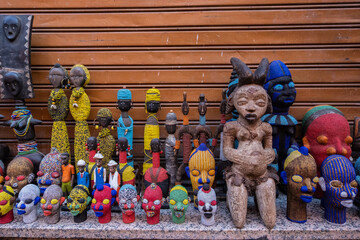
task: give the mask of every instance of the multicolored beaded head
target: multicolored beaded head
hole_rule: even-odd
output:
[[[190,200],[186,188],[181,185],[176,185],[170,190],[170,194],[168,198],[169,205],[172,213],[172,218],[173,222],[178,223],[183,223],[185,220],[185,214],[189,206]]]

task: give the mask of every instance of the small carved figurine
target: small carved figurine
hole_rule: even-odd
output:
[[[164,199],[168,196],[169,187],[169,183],[168,174],[166,170],[160,166],[160,154],[162,153],[161,148],[160,139],[155,138],[151,140],[151,150],[153,161],[153,166],[147,170],[145,174],[144,175],[144,184],[146,189],[149,186],[153,183],[157,184],[160,188],[161,188]]]
[[[162,193],[161,188],[154,183],[153,183],[145,189],[144,195],[142,201],[142,207],[144,210],[146,214],[147,223],[151,225],[158,224],[160,220],[160,210],[164,200],[162,197]]]
[[[96,162],[96,167],[90,171],[94,172],[93,173],[94,183],[94,189],[98,187],[96,186],[104,185],[106,181],[106,168],[102,167],[103,155],[99,152],[95,154],[94,158]]]
[[[322,105],[314,107],[307,111],[302,121],[302,125],[304,136],[302,140],[305,147],[309,148],[309,153],[313,156],[317,164],[318,172],[320,172],[322,163],[325,158],[331,155],[335,155],[336,154],[345,156],[346,158],[350,158],[351,154],[351,148],[350,146],[353,140],[350,134],[350,127],[348,122],[340,110],[334,107],[326,105]]]
[[[62,162],[62,183],[61,187],[65,198],[66,200],[71,191],[73,186],[74,180],[75,171],[74,166],[69,163],[69,157],[70,157],[68,153],[62,153],[60,156],[60,158]]]
[[[97,140],[100,147],[100,151],[103,156],[104,156],[103,161],[103,167],[106,168],[108,163],[109,163],[115,150],[115,140],[114,138],[111,134],[110,130],[108,127],[111,123],[113,119],[112,120],[112,115],[111,111],[107,108],[101,108],[97,113],[97,120],[102,128],[98,135]],[[112,125],[111,129],[115,128]]]
[[[150,151],[151,150],[150,145],[152,139],[156,138],[160,138],[160,132],[158,120],[156,116],[156,114],[159,110],[161,106],[160,105],[160,92],[158,89],[152,88],[147,90],[146,94],[145,107],[147,113],[149,114],[145,125],[144,134],[144,156],[143,171],[143,175],[145,175],[146,170],[152,167],[152,157]]]
[[[200,190],[204,184],[208,184],[212,186],[214,182],[216,173],[215,164],[215,160],[213,154],[210,149],[208,149],[205,143],[201,143],[199,147],[194,150],[191,154],[190,158],[189,165],[186,169],[187,174],[191,181],[192,187],[194,192]],[[197,209],[197,205],[195,201],[194,206]],[[194,196],[194,201],[196,200],[196,196]]]
[[[33,173],[34,169],[33,163],[28,158],[24,157],[15,157],[9,164],[7,168],[7,174],[5,178],[5,184],[3,185],[10,186],[11,186],[15,194],[17,195],[24,186],[31,183],[35,178],[35,174]]]
[[[210,226],[215,224],[215,215],[217,208],[216,194],[214,190],[208,184],[204,184],[204,188],[200,189],[197,195],[197,203],[199,211],[201,215],[201,222],[203,225]]]
[[[54,88],[51,92],[48,101],[48,110],[51,117],[54,120],[52,128],[51,139],[51,147],[56,149],[62,153],[66,152],[66,153],[70,154],[70,147],[68,133],[65,121],[69,111],[69,102],[63,88],[67,88],[69,76],[67,70],[59,64],[55,64],[50,70],[49,75],[49,79]]]
[[[172,214],[172,221],[177,224],[184,223],[185,219],[185,215],[189,205],[190,199],[187,190],[181,185],[176,185],[171,189],[170,194],[168,199],[170,207]]]
[[[122,136],[123,137],[127,138],[128,144],[130,148],[130,150],[127,156],[128,162],[128,164],[132,167],[134,167],[132,149],[133,151],[133,119],[129,116],[128,112],[132,107],[132,95],[130,90],[123,88],[125,89],[122,89],[118,90],[117,97],[117,102],[118,108],[121,112],[121,114],[118,120],[117,133],[118,131],[118,138],[119,140]]]
[[[179,167],[176,174],[176,184],[181,184],[181,179],[185,172],[185,168],[187,167],[192,149],[192,145],[191,140],[192,138],[196,146],[198,145],[198,141],[195,137],[194,132],[191,128],[189,124],[189,119],[187,115],[188,115],[189,111],[189,106],[186,99],[188,94],[184,91],[183,96],[182,110],[183,116],[183,124],[176,133],[175,135],[176,139],[175,150],[175,156],[177,157],[181,142],[180,141],[182,138],[183,146],[183,161]]]
[[[108,162],[109,174],[109,182],[110,188],[118,192],[120,188],[121,180],[120,174],[117,171],[117,165],[118,165],[114,160],[110,160],[109,164]]]
[[[97,185],[97,189],[93,191],[93,197],[91,207],[94,211],[96,216],[98,219],[99,223],[103,224],[107,223],[111,221],[111,207],[113,204],[116,198],[117,193],[108,186],[108,184],[104,184],[106,185]]]
[[[206,125],[206,120],[207,104],[206,106],[207,101],[204,94],[200,94],[199,99],[199,104],[198,108],[199,116],[199,125],[196,126],[195,131],[195,138],[198,139],[198,143],[201,144],[202,143],[207,144],[208,140],[210,144],[211,147],[212,145],[212,133],[209,126]],[[196,142],[194,143],[195,147],[198,147],[198,144],[197,145]]]
[[[40,201],[40,191],[39,187],[33,184],[29,184],[22,188],[17,199],[16,200],[16,206],[18,215],[22,215],[23,217],[23,222],[26,223],[31,223],[36,221],[38,217],[38,213],[37,208],[38,204]]]
[[[89,98],[84,89],[85,86],[89,83],[90,79],[90,74],[88,70],[85,66],[77,64],[73,66],[70,72],[70,81],[72,85],[74,85],[70,99],[69,106],[71,114],[75,120],[74,143],[74,150],[75,160],[76,164],[80,159],[88,160],[88,153],[86,150],[86,145],[87,140],[90,136],[90,133],[87,121],[90,113],[91,105]]]
[[[123,137],[122,137],[118,139],[118,145],[117,145],[119,152],[119,164],[117,168],[117,172],[120,174],[121,182],[120,186],[127,184],[135,185],[135,178],[136,176],[134,172],[135,171],[133,167],[128,163],[127,155],[128,149],[128,142],[127,138]]]
[[[86,160],[84,161],[87,163],[86,167],[86,171],[89,173],[90,177],[91,189],[93,188],[94,182],[94,177],[93,172],[96,166],[96,163],[94,157],[99,150],[100,150],[99,145],[97,142],[97,138],[95,137],[89,137],[87,140],[86,146],[86,150],[87,150],[89,154],[88,153],[89,158]]]
[[[166,117],[165,128],[168,134],[168,135],[165,141],[165,149],[166,169],[170,177],[169,191],[172,187],[174,187],[176,180],[177,162],[177,158],[175,154],[174,147],[175,147],[176,139],[174,133],[176,132],[177,120],[176,114],[171,110],[170,111]]]
[[[239,76],[239,83],[236,89],[233,91],[228,100],[227,112],[230,113],[235,106],[239,114],[239,118],[235,121],[225,123],[223,134],[224,140],[223,150],[225,157],[233,164],[226,173],[227,190],[227,201],[233,221],[236,227],[241,228],[244,226],[246,220],[248,196],[255,193],[257,203],[261,217],[264,222],[266,227],[270,229],[274,227],[276,220],[276,211],[275,200],[276,196],[275,179],[278,180],[277,174],[271,172],[267,165],[271,163],[275,157],[275,153],[272,147],[272,129],[270,124],[262,122],[260,118],[265,114],[270,103],[268,95],[263,87],[263,83],[265,82],[269,63],[266,58],[262,59],[257,69],[253,74],[247,65],[237,58],[232,58],[231,62]],[[234,148],[235,138],[239,142],[238,147]]]
[[[221,117],[220,124],[217,128],[216,133],[213,139],[213,143],[211,149],[213,153],[217,144],[217,140],[220,136],[220,160],[222,161],[226,161],[226,159],[223,154],[223,148],[222,150],[223,144],[223,129],[226,122],[226,103],[227,105],[226,96],[226,89],[223,89],[222,96],[222,100],[220,104],[220,109]]]
[[[67,208],[69,209],[71,213],[74,217],[74,221],[75,223],[79,223],[84,222],[87,218],[87,207],[91,202],[91,196],[89,191],[87,187],[83,185],[77,185],[72,189],[68,198],[67,204]]]
[[[4,224],[12,222],[14,219],[13,210],[13,206],[15,202],[15,194],[13,189],[9,186],[0,186],[0,224]]]
[[[60,221],[60,207],[65,200],[65,199],[62,195],[62,191],[59,185],[51,185],[46,189],[42,198],[40,202],[41,202],[41,207],[44,213],[45,218],[45,222],[49,224],[55,224]]]
[[[77,185],[82,185],[89,189],[90,186],[90,176],[88,172],[86,171],[85,170],[86,164],[84,160],[79,160],[77,164],[79,172],[77,174]]]
[[[308,153],[308,149],[305,147],[299,147],[301,148],[290,153],[290,155],[286,159],[284,163],[284,170],[281,174],[283,181],[287,186],[287,219],[293,222],[300,223],[305,223],[307,220],[307,212],[306,208],[307,204],[311,202],[319,179],[317,176],[316,163],[313,157]]]
[[[358,185],[355,179],[355,170],[351,162],[345,157],[341,155],[331,155],[325,159],[322,163],[321,167],[321,171],[322,177],[319,178],[319,184],[322,190],[325,192],[323,200],[325,211],[325,219],[331,223],[340,224],[344,224],[346,221],[346,208],[349,208],[353,206],[353,201],[358,191]]]
[[[261,120],[268,123],[272,126],[273,144],[273,148],[276,150],[278,163],[278,172],[281,173],[284,169],[284,162],[288,154],[288,148],[297,149],[298,145],[295,139],[295,126],[297,125],[297,121],[293,116],[289,114],[289,108],[294,103],[296,96],[296,89],[289,70],[285,64],[281,60],[277,60],[270,63],[266,81],[264,87],[271,99],[273,112],[264,115]]]
[[[5,122],[4,125],[9,125],[13,130],[15,134],[18,141],[18,155],[16,156],[21,156],[25,157],[29,159],[33,162],[34,168],[34,172],[37,172],[41,161],[44,156],[41,152],[39,152],[37,148],[37,144],[35,138],[35,130],[34,126],[43,123],[40,120],[34,119],[30,111],[23,106],[12,112],[11,120]]]
[[[31,50],[31,39],[33,16],[31,15],[0,15],[0,21],[2,24],[2,28],[3,32],[0,36],[0,95],[1,99],[10,99],[21,100],[29,98],[34,98],[34,93],[31,75],[31,64],[30,60]]]
[[[231,73],[230,80],[228,86],[228,88],[226,92],[226,98],[228,99],[235,89],[237,89],[239,82],[239,77],[236,71],[234,66],[233,65],[233,70]],[[232,118],[228,121],[236,121],[239,116],[239,114],[235,107],[231,110]]]
[[[62,162],[60,158],[60,153],[54,148],[52,148],[50,153],[45,156],[41,162],[39,170],[37,173],[38,178],[37,179],[38,185],[40,189],[41,194],[45,194],[44,193],[47,187],[54,184],[59,186],[60,188],[62,176]]]
[[[120,208],[122,212],[123,222],[127,224],[131,223],[135,221],[135,210],[138,204],[140,197],[137,193],[136,189],[133,185],[129,184],[125,184],[120,188],[117,200]]]

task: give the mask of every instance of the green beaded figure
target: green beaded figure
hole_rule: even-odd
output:
[[[185,219],[185,214],[189,205],[190,199],[188,196],[188,193],[186,189],[181,185],[176,185],[171,189],[169,199],[169,203],[172,214],[172,218],[173,222],[178,223],[176,224],[184,223]]]

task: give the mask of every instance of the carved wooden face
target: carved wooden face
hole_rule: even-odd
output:
[[[152,153],[153,152],[161,152],[161,144],[159,139],[152,139],[150,145]]]
[[[243,118],[250,122],[257,120],[265,114],[267,107],[268,103],[268,99],[266,91],[260,85],[251,84],[245,85],[240,87],[235,93],[232,99],[233,104],[236,109]]]
[[[74,87],[78,88],[83,86],[86,80],[86,75],[84,71],[81,67],[76,67],[72,69],[70,73],[70,81],[74,86]]]
[[[14,72],[9,72],[4,75],[4,79],[2,80],[4,83],[6,91],[12,95],[15,98],[22,92],[23,88],[22,80],[20,75],[18,73]]]
[[[117,103],[118,104],[118,108],[122,111],[129,111],[131,109],[132,105],[132,101],[130,100],[118,100]]]
[[[128,142],[127,138],[123,137],[122,137],[118,139],[118,146],[120,151],[126,151],[128,148]]]
[[[52,85],[56,88],[60,88],[62,84],[62,80],[65,78],[63,70],[59,67],[60,68],[52,68],[49,73],[49,79]]]
[[[109,126],[112,120],[112,117],[97,117],[97,121],[98,121],[100,126],[105,128]]]
[[[160,102],[158,101],[150,101],[146,103],[146,108],[148,112],[153,113],[157,113],[160,108]]]
[[[21,21],[18,17],[14,16],[6,16],[3,21],[3,30],[5,35],[8,40],[12,41],[15,39],[16,39],[20,32],[21,28]]]
[[[89,137],[87,140],[87,146],[89,150],[96,150],[97,146],[97,139],[94,137]]]

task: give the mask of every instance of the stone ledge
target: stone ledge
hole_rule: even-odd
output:
[[[40,217],[37,221],[31,224],[24,224],[21,217],[16,215],[14,221],[8,224],[0,225],[0,237],[31,238],[98,238],[117,239],[121,238],[156,239],[237,239],[250,238],[254,239],[258,238],[271,239],[360,239],[359,218],[355,206],[347,211],[347,223],[343,225],[337,225],[329,223],[323,218],[323,210],[319,208],[320,200],[314,200],[308,206],[308,221],[303,224],[298,224],[288,221],[285,216],[286,210],[286,196],[280,195],[277,201],[277,219],[276,226],[271,231],[265,228],[256,209],[252,198],[249,199],[248,215],[246,224],[243,229],[237,229],[232,222],[230,214],[226,207],[225,202],[220,202],[216,218],[217,223],[213,226],[207,227],[200,224],[200,215],[194,208],[189,207],[184,224],[176,224],[171,221],[171,214],[170,210],[161,210],[162,214],[160,223],[152,226],[147,224],[144,211],[138,207],[138,211],[135,222],[131,224],[124,224],[122,221],[121,213],[112,213],[112,219],[110,223],[106,224],[99,224],[92,210],[88,211],[88,219],[83,223],[79,224],[73,223],[73,218],[69,212],[62,212],[60,222],[54,225],[45,224],[44,217]]]

